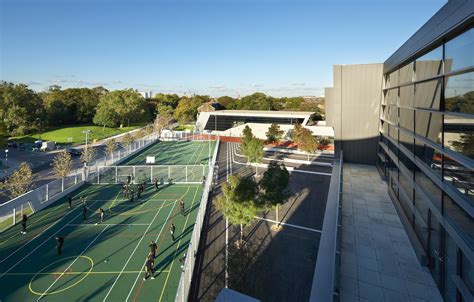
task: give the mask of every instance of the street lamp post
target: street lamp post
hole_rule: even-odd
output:
[[[38,128],[39,134],[39,139],[41,139],[41,119],[40,118],[36,118],[36,122],[37,121],[39,125],[39,130]]]
[[[8,168],[8,154],[9,150],[7,149],[5,149],[5,174],[7,174]]]

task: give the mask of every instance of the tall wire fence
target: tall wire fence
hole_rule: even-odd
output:
[[[0,232],[4,231],[21,220],[22,214],[30,215],[48,206],[57,200],[81,186],[90,176],[90,168],[79,168],[74,170],[66,177],[62,179],[57,179],[30,191],[18,197],[12,199],[0,205]],[[94,167],[118,164],[137,152],[156,142],[158,137],[155,133],[142,139],[136,141],[122,149],[112,152],[109,156],[105,156],[95,159],[90,165]]]
[[[202,196],[193,231],[191,237],[190,243],[186,252],[181,268],[182,271],[177,292],[175,301],[181,302],[188,301],[189,293],[191,285],[193,273],[194,272],[196,257],[203,225],[205,213],[206,211],[210,192],[215,182],[214,177],[217,171],[216,159],[219,147],[219,138],[217,141],[212,158],[207,174],[205,182]]]

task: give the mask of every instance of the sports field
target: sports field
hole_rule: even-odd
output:
[[[198,211],[202,193],[202,184],[163,185],[158,191],[152,185],[148,185],[140,200],[132,202],[122,196],[120,185],[87,185],[73,193],[73,206],[70,210],[65,199],[59,200],[51,206],[31,216],[28,222],[27,235],[20,235],[21,226],[17,225],[0,234],[0,301],[174,301],[181,273],[181,262],[189,243]],[[151,147],[157,151],[157,161],[165,157],[175,161],[193,164],[200,160],[207,160],[208,155],[204,156],[204,146],[210,143],[161,142]],[[150,250],[149,243],[154,240],[158,246],[154,267],[154,281],[150,278],[143,282],[145,258]],[[61,256],[56,255],[56,245],[55,236],[65,237]],[[82,221],[82,205],[79,200],[82,195],[89,209],[86,222]],[[98,213],[99,208],[105,209],[105,220],[101,224]],[[175,224],[175,241],[171,240],[170,225]],[[185,204],[185,212],[183,216],[178,202],[182,198]],[[178,148],[184,152],[171,157],[167,154]],[[140,160],[137,155],[134,159],[138,164]],[[163,145],[174,148],[164,149]],[[187,155],[186,159],[180,158]],[[180,144],[187,146],[182,148]]]
[[[147,156],[155,156],[155,165],[192,165],[207,164],[210,156],[212,155],[215,145],[215,141],[162,141],[147,148],[140,153],[126,160],[123,164],[130,165],[141,165],[145,164]]]

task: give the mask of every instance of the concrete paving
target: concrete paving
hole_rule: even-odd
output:
[[[381,178],[375,166],[344,164],[343,171],[342,228],[342,238],[340,280],[340,301],[381,301],[428,301],[432,302],[443,301],[427,267],[421,266],[416,257],[414,251],[388,194],[387,185]]]

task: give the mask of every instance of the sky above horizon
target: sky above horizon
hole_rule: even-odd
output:
[[[0,0],[0,80],[28,84],[33,90],[42,91],[52,84],[64,87],[88,87],[103,86],[108,89],[132,88],[157,93],[195,94],[242,96],[258,91],[275,96],[323,95],[325,87],[332,87],[332,64],[382,63],[394,52],[439,9],[445,4],[447,0],[272,0],[128,0]]]

